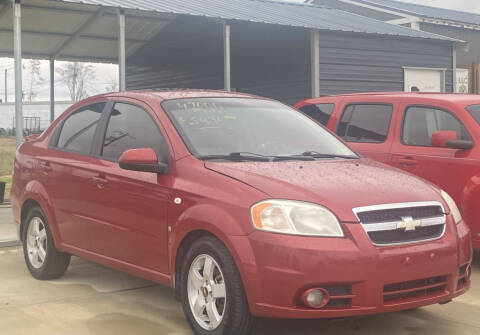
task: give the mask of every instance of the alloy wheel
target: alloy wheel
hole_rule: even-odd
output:
[[[203,328],[210,331],[215,329],[221,324],[225,312],[226,302],[226,289],[224,276],[220,267],[213,257],[203,254],[196,257],[192,263],[188,274],[187,289],[189,304],[193,315],[198,324]]]
[[[38,217],[33,217],[30,221],[28,227],[27,234],[26,238],[27,238],[26,244],[27,248],[27,252],[30,263],[34,268],[38,269],[42,267],[45,261],[47,253],[47,237],[45,225],[42,219]]]

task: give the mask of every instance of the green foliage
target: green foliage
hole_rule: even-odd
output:
[[[13,166],[14,157],[16,149],[16,145],[15,138],[9,137],[0,137],[0,181],[7,182],[6,189],[6,193],[5,195],[8,199],[11,186]]]

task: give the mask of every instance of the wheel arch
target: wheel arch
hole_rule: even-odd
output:
[[[23,203],[21,207],[20,216],[20,223],[19,238],[22,242],[23,241],[23,237],[26,221],[25,223],[28,214],[32,208],[36,207],[40,207],[41,208],[40,204],[35,200],[31,198],[27,198]]]
[[[180,267],[181,269],[182,262],[187,252],[189,247],[197,240],[201,238],[206,236],[210,236],[222,242],[217,236],[206,230],[200,229],[194,230],[186,234],[180,242],[176,251],[175,259],[174,263],[173,284],[175,291],[175,296],[178,301],[180,297],[179,285],[178,284],[181,279],[180,273],[181,275]]]
[[[55,245],[59,250],[60,241],[60,237],[53,208],[53,205],[43,185],[37,181],[33,180],[27,184],[25,191],[22,197],[20,213],[20,237],[23,236],[23,232],[25,225],[25,220],[28,213],[33,207],[37,206],[41,208],[48,222],[50,230],[52,233]]]
[[[258,288],[254,287],[253,283],[248,284],[248,279],[250,276],[247,272],[251,272],[252,268],[256,268],[255,263],[255,258],[246,236],[231,236],[223,234],[217,227],[207,225],[185,231],[179,236],[177,241],[176,246],[171,255],[172,283],[175,290],[175,297],[179,299],[179,284],[182,274],[180,270],[182,262],[189,246],[198,239],[206,236],[210,236],[216,239],[226,247],[233,259],[241,278],[247,298],[251,307],[250,302],[255,301],[256,294]],[[244,266],[248,262],[250,270],[246,272]],[[241,250],[236,249],[240,246]]]

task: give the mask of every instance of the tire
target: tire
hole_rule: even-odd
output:
[[[253,327],[254,319],[250,313],[241,278],[233,259],[226,247],[214,237],[206,236],[193,242],[182,261],[181,267],[180,290],[180,298],[185,315],[195,335],[246,335],[251,333]],[[212,264],[210,274],[205,277],[205,264]],[[214,307],[217,313],[213,312],[213,315],[221,317],[221,319],[210,318]],[[194,308],[200,312],[195,313],[201,317],[194,316]],[[196,303],[200,299],[199,306],[204,306],[196,308]],[[222,291],[222,283],[224,288]]]
[[[40,280],[47,280],[59,278],[64,274],[68,267],[70,262],[70,255],[60,252],[56,249],[51,231],[45,215],[40,207],[33,207],[28,213],[22,235],[24,256],[27,267],[33,277]]]

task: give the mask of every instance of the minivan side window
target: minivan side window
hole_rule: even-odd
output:
[[[432,136],[434,132],[448,130],[457,132],[458,140],[472,140],[468,132],[461,122],[452,114],[450,112],[432,107],[413,106],[406,109],[404,120],[402,138],[402,142],[407,145],[432,147]]]
[[[386,141],[393,112],[393,105],[371,104],[351,104],[346,107],[337,128],[337,135],[338,135],[348,142],[382,143]]]
[[[477,122],[479,125],[480,123],[480,104],[476,105],[473,105],[469,106],[466,108],[467,110],[470,114]]]
[[[307,105],[300,108],[302,112],[318,122],[326,126],[327,125],[334,110],[335,105],[334,104],[330,104],[324,103],[326,104],[317,104]]]
[[[162,135],[154,121],[147,111],[138,106],[126,103],[115,103],[110,115],[103,143],[101,157],[107,160],[118,161],[123,152],[130,149],[143,148],[153,148],[160,160],[168,160],[168,151],[166,143]]]
[[[101,117],[105,104],[106,103],[97,103],[80,108],[69,115],[62,124],[56,145],[57,148],[81,154],[88,155],[92,146],[94,135]]]

